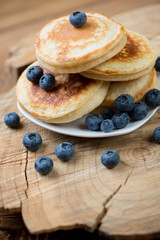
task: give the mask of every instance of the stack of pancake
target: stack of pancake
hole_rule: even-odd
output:
[[[40,30],[36,38],[36,51],[37,61],[31,65],[40,65],[44,73],[50,73],[55,76],[56,84],[53,90],[47,91],[41,89],[39,85],[31,82],[27,80],[26,75],[27,69],[23,72],[18,81],[17,86],[17,100],[24,109],[30,113],[46,122],[55,123],[61,123],[73,121],[92,111],[102,104],[106,108],[113,107],[114,100],[123,93],[132,95],[135,101],[141,100],[149,89],[158,88],[158,82],[154,68],[155,61],[158,56],[154,48],[148,40],[139,34],[127,29],[124,29],[123,26],[103,15],[96,13],[86,13],[87,17],[87,21],[82,27],[78,28],[71,25],[69,21],[69,16],[61,17],[50,22]]]

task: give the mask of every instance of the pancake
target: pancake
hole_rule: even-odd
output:
[[[26,75],[27,68],[22,74],[17,82],[16,91],[17,100],[22,107],[28,112],[34,116],[43,120],[43,121],[55,123],[69,122],[79,118],[84,115],[88,113],[101,104],[105,97],[109,86],[109,83],[87,79],[79,74],[54,74],[56,82],[54,89],[47,92],[40,87],[39,84],[35,84],[27,80]],[[40,65],[38,62],[34,62],[33,64],[29,66]],[[45,73],[48,71],[43,69]]]
[[[139,78],[140,79],[133,80],[126,82],[127,81],[119,82],[113,82],[111,83],[107,94],[102,104],[105,106],[109,107],[113,107],[114,102],[116,98],[122,94],[128,94],[132,96],[135,102],[144,100],[145,93],[149,90],[153,88],[159,88],[159,83],[157,78],[155,69],[153,68],[150,72],[150,73],[146,75]]]
[[[53,119],[46,120],[42,119],[43,120],[46,122],[51,123],[64,123],[71,122],[78,119],[87,114],[91,112],[100,105],[103,101],[107,91],[108,91],[109,85],[110,84],[103,83],[101,87],[99,89],[97,93],[87,101],[88,102],[84,104],[80,107],[72,112],[71,112],[67,114],[62,117]]]
[[[157,53],[155,49],[149,40],[137,33],[126,28],[125,32],[127,37],[127,42],[124,48],[116,55],[112,58],[97,66],[85,72],[81,73],[84,76],[95,79],[99,80],[110,81],[126,81],[135,79],[149,73],[154,65],[157,57]]]
[[[70,24],[69,19],[69,15],[56,19],[52,21],[45,25],[37,35],[35,43],[36,47],[36,52],[37,58],[41,65],[48,70],[52,72],[59,73],[76,73],[87,70],[101,63],[114,56],[125,46],[126,42],[126,37],[123,26],[119,24],[107,17],[98,13],[93,13],[90,12],[86,13],[87,17],[87,21],[81,28],[77,28]]]

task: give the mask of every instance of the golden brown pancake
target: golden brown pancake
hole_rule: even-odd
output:
[[[78,28],[74,27],[69,21],[69,15],[56,19],[50,22],[41,29],[36,38],[36,53],[38,61],[40,62],[42,66],[52,72],[65,73],[77,73],[81,71],[85,71],[103,62],[117,54],[124,46],[126,43],[126,36],[124,32],[123,26],[119,24],[107,17],[101,14],[88,12],[86,13],[87,17],[87,21],[82,27]]]
[[[55,86],[53,90],[47,91],[43,90],[40,86],[29,81],[26,77],[27,68],[22,74],[19,79],[17,83],[16,92],[17,100],[24,109],[34,116],[43,120],[43,121],[55,123],[68,122],[72,121],[88,113],[101,104],[104,99],[110,83],[105,83],[100,81],[96,81],[91,79],[87,79],[79,74],[54,74],[56,82]],[[29,66],[38,65],[40,64],[36,62]],[[95,95],[97,97],[94,99]],[[43,71],[46,72],[46,70]]]
[[[114,102],[116,98],[122,94],[128,94],[132,96],[135,102],[139,101],[144,100],[144,96],[148,90],[152,89],[153,88],[159,88],[159,84],[154,67],[150,72],[150,73],[135,80],[119,82],[111,82],[110,85],[108,92],[102,104],[108,107],[113,107]]]
[[[126,81],[138,78],[150,72],[155,63],[155,61],[157,57],[157,53],[155,49],[149,40],[137,33],[133,31],[126,29],[127,42],[124,48],[116,55],[107,61],[85,72],[81,73],[84,76],[99,80],[112,81]]]

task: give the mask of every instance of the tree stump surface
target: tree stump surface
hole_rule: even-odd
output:
[[[20,114],[21,120],[20,127],[16,130],[7,128],[3,122],[3,116],[8,112],[14,111],[18,112],[16,107],[15,88],[0,97],[1,113],[0,158],[0,207],[8,210],[12,212],[22,212],[23,219],[26,226],[30,233],[41,233],[54,231],[64,229],[84,228],[90,231],[98,229],[101,233],[113,236],[119,235],[126,236],[143,234],[148,236],[160,231],[160,183],[159,179],[160,173],[160,145],[154,142],[152,135],[155,128],[159,126],[160,110],[143,126],[139,129],[127,135],[101,139],[90,139],[71,137],[46,130],[32,123]],[[160,4],[154,4],[112,17],[125,26],[145,35],[159,48],[160,32],[159,28],[160,16]],[[76,147],[76,155],[68,163],[63,163],[55,156],[55,146],[64,141],[69,141]],[[24,134],[30,131],[39,132],[43,140],[43,146],[35,153],[26,150],[23,146],[22,141]],[[42,155],[46,155],[52,157],[54,164],[54,170],[47,176],[42,176],[35,171],[34,164],[37,157]],[[119,152],[121,161],[117,167],[111,170],[106,169],[101,163],[100,158],[102,153],[108,149],[113,149]],[[22,65],[14,60],[15,77],[19,75],[18,72]],[[28,44],[32,44],[32,35],[29,40],[21,45],[22,50],[27,49]],[[8,60],[6,65],[9,73],[11,65]],[[21,50],[14,46],[15,52]],[[34,49],[30,48],[32,52],[34,58]],[[12,54],[17,57],[18,53]]]

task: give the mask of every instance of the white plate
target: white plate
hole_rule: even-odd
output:
[[[85,123],[85,116],[80,119],[77,120],[70,123],[62,124],[52,124],[46,123],[38,119],[30,114],[26,111],[17,103],[18,110],[27,118],[31,121],[40,126],[49,130],[59,133],[72,136],[90,138],[96,138],[109,137],[127,134],[137,129],[143,125],[154,115],[158,108],[158,107],[154,109],[149,110],[149,112],[145,118],[141,120],[137,121],[131,121],[125,128],[121,129],[116,129],[109,133],[105,133],[101,131],[92,131],[86,128]],[[157,73],[157,76],[160,84],[160,73]]]
[[[122,135],[129,133],[135,130],[140,127],[150,119],[154,114],[157,111],[158,107],[154,109],[149,111],[148,115],[143,119],[139,121],[134,121],[129,123],[125,128],[121,129],[116,129],[109,133],[105,133],[100,131],[92,131],[86,128],[85,123],[85,117],[81,117],[83,118],[77,120],[70,123],[60,124],[52,124],[46,123],[38,119],[30,114],[26,111],[17,103],[18,110],[28,119],[38,125],[49,130],[63,134],[73,136],[89,138],[95,138],[108,137]]]

